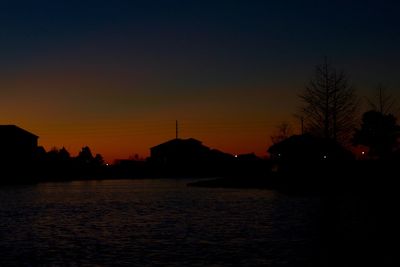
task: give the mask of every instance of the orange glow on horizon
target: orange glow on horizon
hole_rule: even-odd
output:
[[[253,153],[264,157],[270,142],[270,136],[278,124],[293,119],[292,112],[296,108],[297,99],[291,88],[268,89],[263,86],[255,86],[251,89],[245,86],[208,88],[185,91],[171,89],[172,85],[162,85],[139,80],[130,80],[115,71],[97,76],[94,69],[53,69],[49,68],[28,72],[2,79],[0,86],[9,89],[4,94],[0,108],[0,124],[13,124],[39,135],[39,144],[49,150],[54,147],[65,147],[74,157],[83,146],[89,146],[94,154],[99,153],[111,164],[115,159],[128,158],[136,154],[144,158],[148,156],[150,147],[175,138],[175,119],[179,120],[181,138],[194,138],[202,141],[204,145],[232,154]]]
[[[56,131],[46,133],[42,129],[37,131],[30,129],[33,132],[39,134],[39,145],[44,146],[47,151],[55,147],[60,148],[64,146],[72,155],[77,155],[80,149],[84,146],[89,146],[94,154],[98,153],[102,155],[108,163],[112,163],[116,159],[124,159],[132,157],[137,154],[142,158],[148,157],[151,147],[174,138],[174,129],[171,122],[171,127],[159,128],[159,132],[127,130],[120,129],[110,130],[85,131],[79,130],[75,132],[71,131],[61,134],[55,134]],[[211,126],[202,128],[205,130],[198,130],[197,134],[195,130],[181,130],[180,138],[194,138],[203,142],[203,144],[213,149],[217,149],[227,153],[236,154],[251,153],[255,153],[259,156],[265,156],[267,148],[270,144],[268,132],[268,127],[253,127],[253,132],[232,132],[223,127],[220,129]],[[254,128],[259,129],[254,132]],[[44,134],[41,135],[41,130]]]

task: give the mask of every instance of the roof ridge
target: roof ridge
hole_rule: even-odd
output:
[[[12,128],[20,131],[30,135],[38,138],[39,136],[36,135],[16,125],[12,124],[7,124],[9,125],[0,125],[0,129],[3,128]]]

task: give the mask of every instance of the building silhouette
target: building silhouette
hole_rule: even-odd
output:
[[[309,134],[305,134],[301,135],[294,135],[275,144],[270,147],[268,151],[272,159],[288,161],[305,161],[312,160],[310,161],[331,160],[348,160],[353,159],[353,155],[347,150],[337,143],[332,140],[321,138],[316,137]]]
[[[229,163],[233,162],[234,156],[215,149],[211,149],[203,144],[202,142],[193,138],[185,139],[176,138],[171,140],[150,148],[151,155],[149,161],[156,170],[173,175],[181,175],[185,174],[196,175],[215,174],[226,169]]]
[[[31,161],[34,157],[37,150],[38,144],[38,136],[19,127],[14,125],[0,125],[0,157],[1,165],[10,164],[22,163]]]
[[[203,161],[209,156],[210,150],[208,147],[203,145],[202,142],[193,138],[185,139],[176,138],[158,145],[150,148],[150,157],[153,162],[164,165],[178,164],[185,163]]]

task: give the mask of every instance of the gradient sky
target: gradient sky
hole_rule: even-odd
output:
[[[74,155],[84,145],[90,146],[94,153],[100,153],[109,161],[134,155],[149,156],[149,147],[175,137],[175,119],[180,120],[180,136],[184,138],[193,137],[203,141],[208,146],[232,153],[254,152],[263,156],[270,142],[270,136],[276,125],[283,121],[294,121],[293,115],[299,104],[297,96],[313,72],[314,66],[328,56],[336,67],[346,70],[361,96],[368,96],[372,88],[380,82],[387,84],[398,96],[400,89],[400,3],[396,1],[293,1],[231,1],[181,0],[147,1],[58,0],[6,1],[2,0],[0,7],[0,124],[15,124],[40,136],[39,143],[47,149],[64,146]]]

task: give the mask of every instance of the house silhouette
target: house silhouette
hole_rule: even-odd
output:
[[[202,142],[193,138],[185,139],[176,138],[158,145],[150,148],[151,155],[149,160],[157,167],[162,167],[171,168],[177,170],[188,170],[201,172],[200,169],[203,171],[212,169],[221,168],[224,163],[231,161],[234,159],[233,155],[215,149],[211,149],[203,144]]]
[[[176,138],[153,147],[150,150],[151,154],[149,161],[154,171],[160,175],[184,176],[187,175],[194,176],[198,175],[202,176],[217,175],[225,171],[234,158],[233,155],[214,149],[211,149],[203,144],[202,142],[193,138],[185,139]]]
[[[206,159],[210,152],[210,148],[202,144],[202,142],[193,138],[186,139],[182,139],[176,138],[158,145],[150,148],[150,157],[153,162],[164,165],[187,163],[202,161]]]
[[[294,135],[282,141],[271,146],[268,151],[272,159],[280,160],[293,161],[304,161],[337,160],[348,160],[353,159],[353,154],[334,141],[316,137],[309,134],[304,134],[302,135]]]
[[[32,160],[37,150],[38,142],[38,136],[23,129],[17,126],[13,125],[0,125],[0,164],[4,165],[7,164],[14,164],[28,162]]]

